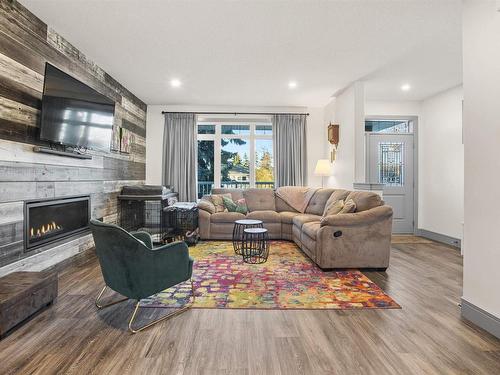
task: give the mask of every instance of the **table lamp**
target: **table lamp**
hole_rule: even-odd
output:
[[[331,165],[329,160],[327,159],[319,159],[317,162],[314,172],[314,175],[323,177],[322,178],[322,187],[324,187],[324,177],[327,176],[331,176]]]

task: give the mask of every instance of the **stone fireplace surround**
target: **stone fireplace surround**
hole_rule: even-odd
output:
[[[5,104],[0,121],[0,276],[17,271],[40,271],[92,250],[93,243],[91,234],[83,231],[53,242],[45,242],[39,246],[26,249],[24,243],[24,205],[26,201],[88,195],[91,199],[91,217],[115,224],[118,215],[117,198],[123,185],[139,185],[145,183],[146,119],[147,105],[141,100],[87,57],[53,28],[43,22],[17,1],[3,1],[0,19],[5,31],[0,39],[3,56],[3,81],[6,89],[0,93],[0,100]],[[128,130],[131,135],[131,146],[128,154],[117,151],[103,152],[92,152],[92,160],[81,160],[63,156],[33,153],[34,146],[51,146],[39,139],[39,119],[46,61],[51,63],[114,101],[115,105],[114,127]]]

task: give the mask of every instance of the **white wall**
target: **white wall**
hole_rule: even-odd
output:
[[[418,117],[418,228],[460,239],[462,238],[463,206],[464,195],[463,190],[464,183],[463,170],[464,169],[462,135],[462,107],[463,91],[461,87],[455,87],[422,101],[398,101],[394,102],[382,101],[367,101],[365,105],[367,119],[371,116],[387,116]]]
[[[464,1],[463,17],[463,62],[464,84],[464,130],[465,152],[465,228],[464,275],[463,298],[500,319],[500,274],[498,270],[500,263],[500,247],[496,235],[500,227],[500,200],[497,195],[500,184],[500,123],[499,118],[500,98],[500,12],[496,11],[496,1]]]
[[[364,167],[365,163],[364,158],[364,91],[362,83],[355,83],[347,88],[334,99],[325,107],[324,112],[325,123],[333,122],[339,124],[339,144],[336,155],[336,159],[332,167],[332,175],[328,180],[328,186],[353,190],[353,182],[364,182]],[[362,165],[359,165],[360,160]]]
[[[341,95],[336,98],[329,104],[325,107],[325,121],[339,124],[339,143],[336,154],[336,158],[332,167],[332,176],[328,178],[328,186],[337,188],[352,189],[352,185],[354,181],[354,162],[355,158],[354,147],[355,144],[354,139],[354,91],[352,88],[347,90]]]
[[[464,147],[462,143],[462,110],[463,90],[461,86],[446,91],[423,101],[421,107],[421,114],[419,125],[419,228],[457,238],[462,239],[462,232],[464,197]]]
[[[323,108],[291,107],[245,107],[241,106],[237,107],[227,106],[191,106],[169,105],[149,105],[147,113],[146,156],[146,183],[151,184],[161,184],[162,180],[162,150],[164,121],[164,117],[161,113],[162,111],[211,112],[223,112],[278,113],[282,112],[297,113],[310,113],[307,122],[306,140],[307,144],[307,175],[308,185],[321,185],[321,178],[313,175],[315,165],[318,159],[326,158],[326,141],[327,133],[323,115]]]
[[[365,112],[367,119],[371,116],[381,116],[385,115],[404,116],[419,116],[420,112],[420,106],[421,102],[417,101],[373,101],[367,100],[365,104]]]
[[[355,162],[355,171],[354,182],[366,182],[366,157],[365,134],[365,99],[364,82],[355,82],[354,85],[354,134],[355,138],[354,142]],[[351,184],[351,189],[353,188]]]
[[[314,170],[318,160],[328,158],[327,149],[327,127],[328,123],[324,120],[324,107],[311,107],[307,109],[310,115],[308,119],[307,126],[306,143],[307,141],[307,171],[308,177],[307,182],[308,186],[321,186],[322,182],[320,176],[314,176]]]

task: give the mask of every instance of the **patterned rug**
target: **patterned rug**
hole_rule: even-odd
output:
[[[234,254],[231,242],[211,241],[200,243],[190,249],[190,254],[195,260],[193,275],[196,297],[195,308],[268,309],[342,309],[401,308],[398,304],[358,270],[351,270],[324,272],[319,268],[291,242],[275,241],[271,242],[269,259],[266,263],[258,265],[244,264],[240,256]],[[190,294],[190,283],[186,282],[141,301],[141,307],[179,307],[188,301]]]

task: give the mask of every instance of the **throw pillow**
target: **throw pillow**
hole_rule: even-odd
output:
[[[231,212],[236,212],[244,214],[246,214],[248,210],[247,209],[246,203],[244,199],[241,199],[235,202],[230,198],[227,197],[223,197],[224,204],[228,211]]]
[[[344,200],[338,200],[332,203],[327,207],[325,209],[323,216],[335,215],[341,212],[344,207]]]
[[[236,201],[237,205],[236,212],[241,213],[246,215],[248,213],[248,209],[246,204],[246,200],[243,198]]]
[[[356,205],[353,199],[347,199],[344,204],[343,207],[339,213],[343,214],[348,213],[352,213],[356,211]]]
[[[340,200],[346,200],[350,192],[346,190],[342,189],[335,189],[327,201],[325,205],[323,216],[325,216],[326,211],[331,205]]]
[[[216,208],[214,204],[210,201],[202,198],[198,203],[198,208],[208,212],[211,214],[212,214],[216,212]]]
[[[220,212],[224,212],[228,210],[227,209],[224,204],[223,197],[226,197],[231,198],[231,194],[229,193],[225,193],[227,194],[215,194],[210,196],[211,198],[211,200],[215,207],[216,211],[216,213]]]
[[[229,212],[235,212],[238,205],[232,200],[232,198],[222,196],[224,197],[222,197],[224,205]]]

